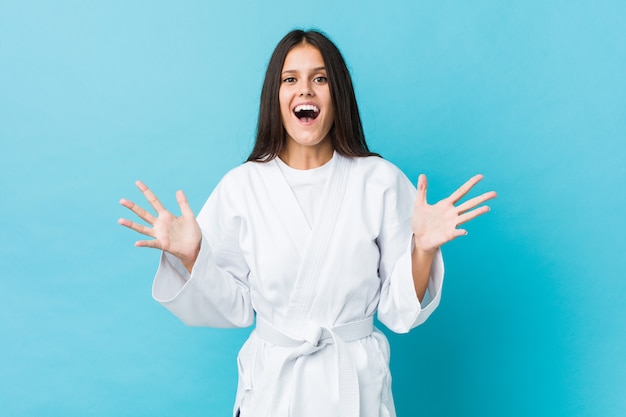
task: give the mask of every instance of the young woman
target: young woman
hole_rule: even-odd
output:
[[[195,326],[242,327],[257,325],[238,355],[239,379],[234,415],[245,417],[317,417],[322,416],[363,417],[395,416],[389,369],[389,345],[384,335],[372,326],[374,314],[394,332],[406,332],[425,321],[439,303],[443,278],[442,245],[466,232],[456,227],[488,211],[488,207],[481,204],[497,195],[492,191],[455,205],[483,176],[475,176],[447,198],[432,206],[426,202],[426,176],[419,176],[417,190],[398,168],[368,150],[349,73],[338,48],[320,32],[295,30],[283,37],[270,59],[262,91],[256,144],[247,162],[229,172],[216,187],[196,219],[182,191],[176,193],[182,216],[174,217],[141,181],[137,185],[157,214],[152,214],[125,198],[121,203],[150,225],[146,226],[122,218],[118,223],[154,239],[138,241],[135,245],[160,249],[163,253],[153,286],[153,296],[186,324]]]

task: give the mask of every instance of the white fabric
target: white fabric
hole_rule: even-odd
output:
[[[358,374],[345,343],[358,340],[371,335],[373,331],[373,317],[369,317],[363,320],[338,326],[332,329],[319,327],[309,322],[305,323],[304,328],[303,340],[296,340],[281,331],[259,316],[257,320],[255,331],[263,340],[277,346],[292,348],[286,357],[275,355],[267,365],[260,386],[267,389],[263,394],[257,392],[250,407],[257,415],[269,415],[271,409],[275,415],[288,415],[289,398],[283,395],[275,387],[283,386],[289,380],[296,362],[307,355],[311,355],[329,345],[333,345],[336,355],[335,359],[338,365],[338,392],[340,401],[339,407],[341,417],[359,417],[359,387]]]
[[[325,184],[336,159],[334,156],[329,162],[320,167],[306,170],[300,170],[290,167],[278,158],[276,160],[285,178],[293,192],[310,226],[314,224],[316,218],[316,214],[320,211],[321,201],[320,196],[323,195]]]
[[[311,327],[330,329],[348,323],[357,322],[377,314],[379,320],[393,331],[403,333],[422,323],[439,304],[443,275],[443,261],[439,252],[433,263],[426,301],[420,305],[414,290],[411,269],[412,234],[410,224],[415,189],[409,180],[392,164],[378,157],[350,158],[334,155],[349,164],[347,184],[334,219],[325,218],[323,206],[311,227],[276,160],[266,163],[246,163],[229,172],[217,186],[198,216],[203,233],[200,253],[190,276],[175,257],[163,255],[153,286],[153,297],[188,325],[220,327],[246,327],[253,323],[255,314],[294,340],[306,340],[304,330]],[[257,393],[277,395],[281,404],[289,404],[289,417],[340,416],[339,373],[336,348],[327,343],[315,352],[296,358],[278,387],[262,387],[266,371],[276,360],[293,354],[295,348],[272,343],[253,332],[239,353],[239,383],[234,411],[241,409],[241,417],[266,417],[250,407]],[[360,417],[395,417],[389,371],[389,345],[383,334],[376,330],[368,337],[342,342],[357,374]],[[316,230],[330,220],[335,221],[328,243],[315,251],[322,254],[314,296],[309,302],[306,318],[294,324],[288,316],[289,304],[296,280],[312,246]],[[321,199],[325,202],[333,200],[329,193],[336,176],[333,168]],[[287,417],[272,409],[271,417]]]
[[[316,352],[324,346],[318,343],[325,330],[329,333],[334,343],[337,356],[337,407],[342,417],[359,417],[359,397],[358,374],[342,339],[335,331],[308,319],[310,313],[314,308],[322,267],[326,258],[326,249],[330,242],[342,204],[350,172],[351,159],[333,157],[331,167],[332,180],[318,197],[321,207],[319,216],[325,220],[317,224],[312,231],[294,283],[281,332],[290,332],[301,343],[284,358],[276,356],[266,364],[262,379],[257,383],[259,387],[250,401],[249,409],[260,416],[274,415],[289,416],[290,397],[279,395],[280,388],[290,381],[290,376],[297,361]],[[283,346],[273,338],[267,339],[268,332],[262,330],[272,327],[259,325],[267,322],[260,316],[257,320],[257,333],[267,342]],[[270,184],[282,180],[275,177],[276,170],[267,170],[262,173]],[[358,328],[361,321],[336,327],[337,331]],[[352,341],[372,334],[371,320],[369,327],[355,339],[345,340]],[[289,172],[283,168],[282,173]]]

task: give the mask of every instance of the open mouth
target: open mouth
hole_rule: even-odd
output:
[[[304,105],[299,105],[295,107],[294,112],[295,116],[300,120],[304,122],[310,122],[316,119],[320,113],[320,111],[318,107],[314,105],[306,104],[302,104]]]

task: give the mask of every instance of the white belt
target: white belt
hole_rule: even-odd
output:
[[[259,337],[274,345],[291,348],[285,355],[273,357],[266,366],[258,388],[266,392],[257,391],[251,401],[250,408],[252,415],[262,417],[267,417],[272,409],[272,417],[288,417],[289,399],[278,395],[289,384],[292,371],[298,358],[312,354],[328,345],[334,345],[338,366],[339,415],[343,417],[359,417],[359,382],[356,368],[350,357],[346,342],[354,341],[371,335],[373,331],[373,316],[360,321],[345,324],[330,328],[313,325],[309,323],[303,326],[303,340],[297,340],[287,335],[262,318],[257,316],[256,327],[255,331]]]

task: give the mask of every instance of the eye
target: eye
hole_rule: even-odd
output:
[[[326,83],[328,81],[327,77],[323,76],[316,76],[313,81],[316,83],[321,84]]]
[[[283,83],[293,83],[297,80],[293,77],[287,77],[283,79]]]

